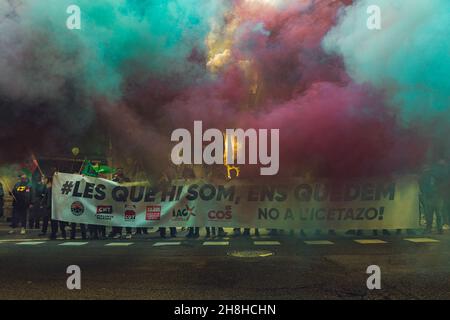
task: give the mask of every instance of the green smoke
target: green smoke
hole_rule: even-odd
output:
[[[120,95],[124,78],[137,72],[150,74],[154,77],[177,73],[186,76],[197,76],[200,71],[185,61],[194,48],[204,49],[204,40],[210,29],[211,19],[223,10],[223,5],[218,1],[204,1],[200,2],[193,0],[174,1],[136,0],[114,0],[102,1],[80,0],[28,0],[23,3],[19,27],[33,34],[47,35],[55,51],[50,53],[52,61],[57,56],[63,59],[72,59],[72,63],[62,70],[54,70],[58,73],[81,77],[82,84],[87,91],[113,98]],[[66,28],[66,21],[69,16],[66,12],[67,6],[77,4],[81,10],[81,30],[70,30]]]
[[[395,106],[400,107],[403,119],[407,121],[429,119],[441,116],[445,112],[449,110],[450,94],[450,38],[448,33],[450,29],[450,2],[446,0],[434,0],[430,1],[416,0],[359,0],[341,12],[338,25],[329,32],[323,43],[327,51],[339,54],[344,58],[347,71],[356,82],[368,82],[378,88],[386,90],[391,96],[391,103]],[[381,10],[381,18],[382,26],[381,30],[369,30],[366,26],[368,15],[365,10],[371,5],[378,5]]]

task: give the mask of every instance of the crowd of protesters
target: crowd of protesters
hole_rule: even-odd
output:
[[[10,193],[13,199],[13,210],[10,234],[15,234],[20,226],[20,234],[26,234],[26,229],[41,229],[40,236],[48,236],[52,239],[56,239],[59,234],[62,238],[67,239],[67,228],[70,224],[70,239],[75,239],[78,228],[82,239],[101,239],[110,238],[117,239],[122,238],[131,239],[134,234],[148,234],[148,228],[136,228],[135,233],[131,227],[126,227],[123,235],[123,227],[112,227],[111,233],[107,234],[105,226],[79,224],[56,221],[51,218],[52,192],[52,177],[42,177],[41,181],[32,185],[27,175],[21,175]],[[419,180],[420,193],[419,200],[421,212],[425,221],[424,234],[430,234],[435,226],[436,232],[440,234],[449,229],[450,221],[450,162],[442,159],[433,164],[425,166]],[[206,227],[206,238],[213,237],[224,237],[228,234],[220,227]],[[123,173],[123,169],[119,168],[113,176],[112,180],[119,183],[131,182]],[[198,238],[200,234],[200,227],[188,227],[186,237],[191,238]],[[0,217],[3,216],[5,190],[0,182]],[[250,229],[244,228],[242,232],[240,228],[233,228],[233,236],[250,236]],[[268,234],[274,236],[285,233],[285,230],[270,229]],[[169,227],[169,237],[177,237],[177,228]],[[346,234],[363,235],[363,230],[349,230]],[[166,238],[166,228],[162,227],[158,229],[160,237]],[[259,229],[254,229],[254,236],[260,236]],[[305,230],[299,230],[300,236],[306,236]],[[328,235],[335,235],[334,230],[328,230]],[[382,230],[383,235],[389,235],[390,231]],[[320,235],[322,230],[316,230],[314,235]],[[405,230],[409,234],[414,234],[415,230]],[[295,230],[288,230],[289,235],[295,234]],[[377,235],[379,230],[373,230],[373,235]],[[395,230],[398,235],[402,230]],[[50,225],[50,233],[47,232]]]

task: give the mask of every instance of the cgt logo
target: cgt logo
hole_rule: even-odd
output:
[[[125,205],[124,217],[125,221],[135,221],[136,215],[136,206],[134,205]]]
[[[109,221],[113,219],[113,206],[109,205],[99,205],[96,210],[96,214],[95,216],[97,220],[105,220]]]
[[[113,212],[113,207],[109,205],[99,205],[101,206],[97,206],[96,214],[112,214]]]
[[[227,206],[226,205],[225,210],[212,210],[208,212],[208,219],[214,221],[216,221],[221,220],[219,221],[227,220],[231,220],[232,218],[232,208],[231,206]]]
[[[179,221],[188,221],[192,215],[193,216],[195,217],[196,215],[193,211],[195,207],[190,208],[187,204],[184,209],[174,209],[172,212],[172,216],[173,214],[172,220]]]

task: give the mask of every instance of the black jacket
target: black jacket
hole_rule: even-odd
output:
[[[42,194],[41,205],[43,209],[47,212],[49,212],[51,211],[52,201],[52,187],[44,187],[43,193]]]
[[[12,193],[14,197],[13,204],[14,207],[27,208],[31,203],[32,193],[32,189],[28,182],[24,182],[20,181],[20,182],[16,183],[13,189]]]

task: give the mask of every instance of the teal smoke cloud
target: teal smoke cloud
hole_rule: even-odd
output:
[[[341,10],[337,26],[331,29],[323,41],[323,46],[328,53],[334,53],[343,57],[347,71],[357,83],[368,83],[388,93],[390,104],[398,109],[404,124],[429,121],[442,117],[440,121],[441,129],[449,126],[450,90],[450,1],[444,0],[423,1],[419,0],[360,0]],[[378,5],[381,10],[381,30],[369,30],[366,26],[368,15],[366,10],[369,5]]]

